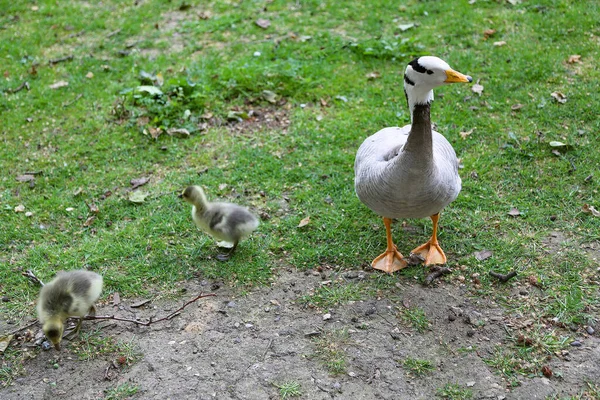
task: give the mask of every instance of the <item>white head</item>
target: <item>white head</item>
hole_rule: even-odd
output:
[[[404,77],[404,87],[411,112],[411,115],[415,104],[427,104],[433,101],[433,89],[448,83],[468,82],[472,82],[472,78],[454,70],[444,61],[439,58],[432,56],[422,56],[411,61],[407,66]]]

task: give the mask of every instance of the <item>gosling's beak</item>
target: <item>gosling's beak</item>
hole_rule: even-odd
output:
[[[181,192],[176,196],[179,198],[183,198],[183,192]]]
[[[60,342],[56,342],[58,343],[54,343],[54,346],[57,351],[60,351]]]
[[[472,82],[473,80],[471,76],[465,75],[457,71],[450,69],[449,69],[445,71],[447,76],[445,83],[453,83],[468,82]]]

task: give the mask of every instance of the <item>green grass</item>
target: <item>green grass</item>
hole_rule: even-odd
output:
[[[471,399],[473,396],[471,389],[463,388],[457,384],[451,384],[449,383],[438,389],[436,393],[438,397],[451,400],[464,400]]]
[[[331,375],[340,375],[346,373],[348,363],[345,348],[349,345],[350,341],[349,334],[344,328],[340,330],[334,330],[326,332],[321,336],[314,339],[313,343],[315,347],[315,351],[314,355]]]
[[[423,333],[430,328],[430,323],[425,313],[421,308],[417,307],[410,307],[408,308],[400,308],[399,318],[405,323],[411,326],[415,330],[419,333]]]
[[[418,359],[413,358],[409,357],[404,360],[402,364],[403,364],[404,368],[412,374],[416,376],[422,376],[432,372],[435,368],[432,362],[428,360]]]
[[[129,383],[124,383],[116,387],[107,391],[104,398],[106,400],[117,400],[126,399],[133,396],[138,392],[139,388],[136,386]]]
[[[595,0],[545,0],[512,4],[495,0],[453,1],[296,2],[251,0],[232,5],[213,0],[179,11],[179,3],[150,0],[137,5],[108,0],[89,8],[82,2],[36,2],[11,2],[0,7],[0,99],[2,156],[0,162],[0,294],[10,301],[0,303],[0,313],[13,321],[33,315],[38,290],[19,274],[29,268],[46,282],[58,271],[86,267],[105,276],[105,296],[117,290],[122,296],[179,297],[178,283],[193,279],[222,279],[234,287],[266,284],[283,265],[306,269],[325,264],[339,270],[365,267],[386,246],[381,221],[356,198],[353,187],[353,158],[362,140],[382,127],[408,124],[410,120],[402,89],[402,72],[410,59],[423,54],[438,55],[485,87],[480,97],[466,84],[437,89],[431,118],[453,145],[462,163],[463,192],[442,214],[439,238],[452,267],[465,266],[470,274],[479,273],[480,284],[465,283],[473,295],[492,296],[512,311],[523,314],[534,308],[537,319],[554,319],[566,325],[593,324],[599,312],[597,268],[598,251],[586,251],[580,246],[600,241],[600,220],[581,211],[585,203],[598,207],[600,154],[595,150],[600,134],[597,61],[600,11]],[[215,243],[192,225],[188,206],[175,196],[189,183],[203,184],[210,199],[233,200],[269,217],[228,263],[217,263]],[[393,238],[404,254],[428,238],[431,224],[425,219],[407,221],[416,230],[404,231],[396,223]],[[311,301],[324,307],[368,295],[349,286],[321,290]],[[531,274],[541,283],[541,296],[528,302],[510,295],[512,283],[526,283]],[[148,176],[151,181],[139,189],[149,194],[142,204],[129,203],[130,180]],[[503,286],[488,277],[490,269],[503,273],[517,268],[520,277]],[[560,232],[567,241],[550,246],[547,240],[551,232]],[[412,267],[393,278],[407,280],[423,272]],[[171,128],[188,129],[189,139],[167,134]],[[33,184],[15,179],[27,172],[37,172]],[[486,249],[494,254],[481,262],[472,253]],[[561,105],[550,96],[554,91],[566,94],[567,102]],[[265,31],[254,23],[260,17],[272,21]],[[551,140],[569,144],[554,155]],[[506,214],[514,206],[522,212],[517,218]],[[497,32],[485,41],[483,32],[492,27]],[[579,63],[566,62],[574,54],[582,55]],[[415,23],[414,27],[403,32],[397,25]],[[53,64],[49,61],[72,55],[70,60]],[[68,86],[50,89],[58,81],[68,81]],[[464,140],[458,133],[477,128]],[[311,223],[299,228],[298,223],[308,216]],[[11,92],[25,81],[30,88]]]
[[[298,397],[302,395],[301,386],[298,382],[294,381],[288,381],[280,384],[275,385],[279,390],[279,397],[283,400],[294,397]]]

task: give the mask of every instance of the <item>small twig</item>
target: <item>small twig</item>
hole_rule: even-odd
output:
[[[514,277],[518,275],[516,271],[512,271],[507,274],[502,274],[497,272],[491,271],[490,270],[489,275],[499,280],[503,283],[505,283]]]
[[[27,270],[27,271],[22,273],[23,277],[24,276],[34,283],[38,284],[43,287],[45,285],[31,270]]]
[[[147,321],[142,321],[135,319],[136,320],[131,319],[118,317],[114,315],[110,316],[87,316],[81,317],[85,320],[114,320],[118,321],[129,322],[144,326],[148,326],[155,323],[163,321],[168,320],[178,315],[189,305],[193,303],[202,298],[206,297],[217,296],[213,293],[208,294],[201,294],[190,300],[181,306],[181,307],[165,317],[155,320],[151,318]]]
[[[118,29],[114,31],[109,33],[106,37],[106,38],[110,38],[115,35],[121,32],[121,29]]]
[[[68,35],[67,38],[71,38],[80,36],[84,34],[85,32],[85,30],[81,30],[81,31],[74,33]]]
[[[270,339],[269,343],[262,355],[261,360],[261,361],[265,361],[264,360],[273,343],[273,339]]]
[[[83,97],[83,95],[82,94],[78,94],[75,98],[75,99],[69,102],[63,103],[63,105],[62,106],[66,108],[67,107],[73,104],[79,100],[79,99]]]
[[[25,87],[28,91],[30,90],[30,86],[28,82],[27,81],[23,81],[18,87],[14,89],[6,89],[5,92],[14,94],[24,89]]]
[[[52,59],[47,62],[51,65],[54,65],[59,63],[72,60],[75,57],[72,55],[67,55],[69,56],[61,57],[56,59]]]
[[[431,284],[434,280],[444,275],[452,272],[451,268],[445,267],[435,267],[435,268],[432,273],[431,273],[427,276],[425,280],[425,284],[426,286]]]
[[[28,328],[38,323],[37,319],[31,321],[27,324],[26,325],[12,331],[7,332],[2,335],[6,336],[9,336],[19,332]]]

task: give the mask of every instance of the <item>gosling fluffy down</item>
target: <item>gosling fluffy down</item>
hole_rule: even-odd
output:
[[[193,205],[192,210],[192,218],[196,225],[202,230],[218,240],[233,244],[228,253],[218,255],[217,258],[222,261],[227,260],[234,251],[239,241],[249,236],[259,226],[259,219],[244,207],[230,203],[218,202],[208,202],[201,187],[197,186],[189,186],[183,192],[181,197],[186,201]]]
[[[94,305],[101,293],[104,279],[99,274],[85,270],[75,270],[66,272],[59,272],[55,278],[41,289],[37,305],[38,318],[48,339],[54,344],[55,348],[59,351],[64,329],[65,320],[70,317],[82,317],[86,315],[95,313]],[[81,323],[80,319],[77,330]]]

